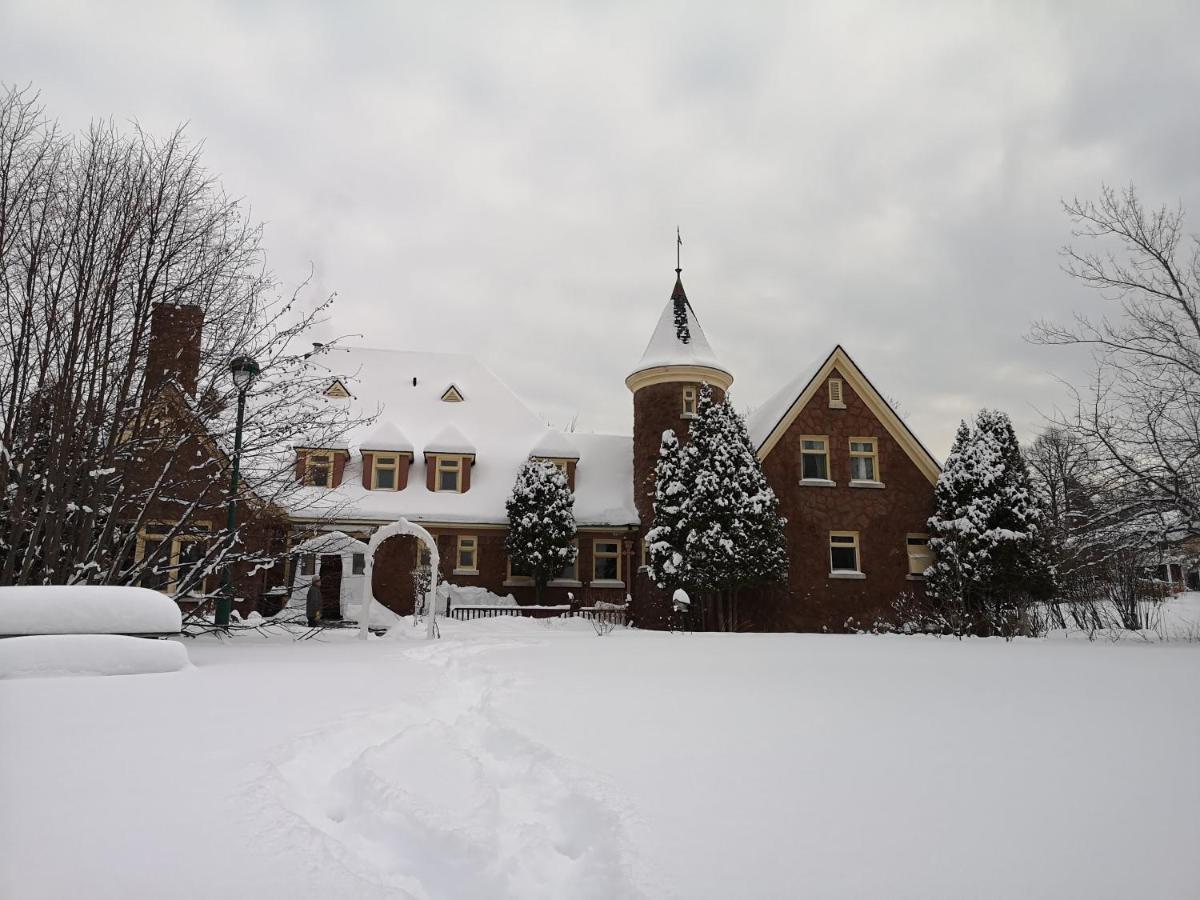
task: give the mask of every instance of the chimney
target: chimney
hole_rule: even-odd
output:
[[[168,381],[175,381],[188,396],[195,397],[200,368],[201,342],[204,314],[200,307],[193,305],[176,305],[161,303],[152,308],[146,375],[146,389],[148,393],[156,392]]]

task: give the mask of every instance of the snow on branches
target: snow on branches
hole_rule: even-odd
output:
[[[935,514],[929,519],[930,547],[937,560],[926,572],[928,593],[944,605],[961,631],[1010,634],[1021,627],[1022,610],[1031,600],[1044,599],[1053,592],[1054,580],[1042,527],[1042,511],[1031,486],[1028,471],[1008,416],[999,411],[981,410],[972,429],[962,422],[935,490]]]
[[[531,459],[522,465],[506,505],[509,527],[504,546],[513,566],[513,573],[527,575],[533,579],[539,603],[544,585],[575,561],[577,549],[574,543],[576,529],[573,508],[574,499],[568,485],[565,473],[554,463]]]
[[[743,421],[728,402],[714,402],[710,386],[703,385],[688,442],[681,445],[673,431],[664,432],[655,476],[654,525],[647,534],[649,574],[660,587],[685,588],[696,594],[718,595],[716,610],[719,627],[735,627],[733,593],[745,586],[779,581],[786,577],[788,562],[783,520],[778,513],[778,499],[766,480]]]

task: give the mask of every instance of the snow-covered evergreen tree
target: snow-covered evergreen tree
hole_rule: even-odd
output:
[[[690,479],[685,467],[685,454],[674,430],[666,430],[662,435],[658,460],[655,471],[653,508],[654,512],[654,526],[646,533],[647,561],[651,578],[659,588],[677,589],[689,583],[686,561],[686,528],[684,522],[684,504],[690,491]]]
[[[573,510],[574,499],[568,485],[565,473],[557,466],[545,461],[531,460],[522,465],[506,507],[509,524],[505,547],[514,569],[534,579],[536,600],[539,604],[545,584],[555,577],[575,560],[577,549],[575,545],[576,528]]]
[[[655,501],[656,519],[649,538],[652,577],[663,587],[684,587],[698,594],[709,608],[709,625],[732,630],[737,623],[736,596],[740,587],[782,580],[787,570],[786,540],[775,494],[766,481],[742,419],[727,402],[715,403],[708,385],[702,387],[688,442],[681,449],[673,433],[665,434],[656,475]]]
[[[1008,416],[1000,411],[981,410],[972,429],[962,422],[935,490],[935,515],[929,519],[930,547],[937,561],[926,571],[928,593],[942,604],[957,631],[1010,634],[1028,627],[1025,615],[1031,602],[1051,596],[1054,582],[1041,526],[1042,514],[1030,484],[1028,472]]]

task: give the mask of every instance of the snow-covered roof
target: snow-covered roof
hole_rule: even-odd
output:
[[[451,424],[446,426],[430,439],[424,447],[424,453],[451,453],[469,455],[475,455],[477,450],[474,444],[455,426]]]
[[[729,374],[728,370],[719,362],[687,298],[680,277],[677,277],[675,288],[665,306],[650,340],[638,364],[631,374],[658,367],[684,365],[711,368]]]
[[[393,422],[384,422],[362,439],[359,446],[361,450],[374,450],[404,452],[412,453],[414,448],[412,443],[400,429]]]
[[[797,374],[786,382],[782,387],[751,412],[746,419],[746,425],[754,447],[761,447],[774,429],[809,385],[832,354],[831,350],[811,359],[797,370]]]
[[[302,487],[289,502],[296,518],[317,518],[324,512],[333,512],[335,520],[345,522],[385,522],[403,516],[417,522],[506,523],[505,505],[521,465],[540,447],[574,448],[573,454],[553,453],[554,457],[578,457],[575,498],[576,519],[579,525],[628,525],[638,521],[633,499],[632,440],[629,436],[548,433],[546,425],[492,372],[469,355],[365,348],[330,348],[311,358],[310,363],[328,367],[331,376],[338,376],[354,396],[337,402],[349,404],[352,414],[378,415],[376,422],[345,436],[354,449],[371,448],[372,436],[387,425],[394,426],[417,450],[404,491],[363,489],[361,454],[352,451],[339,488]],[[461,494],[427,490],[424,451],[475,453],[468,492]],[[449,384],[455,384],[464,399],[457,403],[440,399]]]
[[[530,456],[542,458],[561,459],[579,459],[580,453],[577,446],[566,433],[553,429],[547,429],[540,439],[535,443],[530,452]]]
[[[367,549],[367,544],[340,531],[335,531],[319,534],[293,547],[291,553],[296,554],[337,555],[348,553],[365,553]]]

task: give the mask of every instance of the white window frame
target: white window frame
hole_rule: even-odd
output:
[[[695,385],[687,385],[682,388],[682,410],[681,417],[687,419],[695,418],[697,412],[698,398],[699,391]]]
[[[908,578],[912,580],[925,580],[924,571],[935,562],[934,553],[929,549],[928,542],[930,537],[929,533],[908,533],[906,537],[906,549],[908,565]],[[914,570],[914,565],[921,565],[919,569]],[[923,543],[916,544],[912,541],[922,541]],[[919,561],[925,561],[922,566]]]
[[[620,538],[594,538],[592,549],[592,577],[590,585],[600,587],[624,587],[623,575],[622,544]],[[616,559],[616,579],[601,578],[597,577],[597,559]],[[610,544],[615,546],[615,552],[606,551],[602,552],[597,548],[602,544]]]
[[[479,543],[477,535],[457,535],[454,575],[479,575]],[[473,554],[473,565],[467,566],[463,564],[463,557],[464,549]]]
[[[829,378],[828,383],[829,409],[845,409],[846,405],[844,399],[844,385],[842,379],[836,378]]]
[[[826,486],[831,487],[836,484],[831,478],[830,440],[828,435],[800,435],[801,460],[800,478],[801,484],[813,486]],[[824,456],[825,478],[806,478],[804,472],[805,456],[819,456]],[[804,447],[805,442],[818,442],[822,444],[823,450],[808,449]]]
[[[462,493],[464,462],[464,458],[460,456],[448,455],[435,455],[434,460],[435,471],[434,476],[434,492]],[[453,489],[449,488],[443,488],[441,477],[443,472],[456,474],[456,485]]]
[[[860,535],[859,531],[830,531],[828,538],[830,578],[862,579],[866,576],[862,570],[862,557]],[[841,549],[852,548],[854,552],[856,569],[835,568],[833,560],[833,551],[836,544]]]
[[[856,487],[883,487],[879,462],[879,443],[878,438],[871,436],[858,436],[848,438],[848,451],[850,463],[850,485]],[[854,477],[854,459],[871,459],[872,477],[866,479]],[[869,444],[871,449],[867,451],[855,449],[855,444]]]

